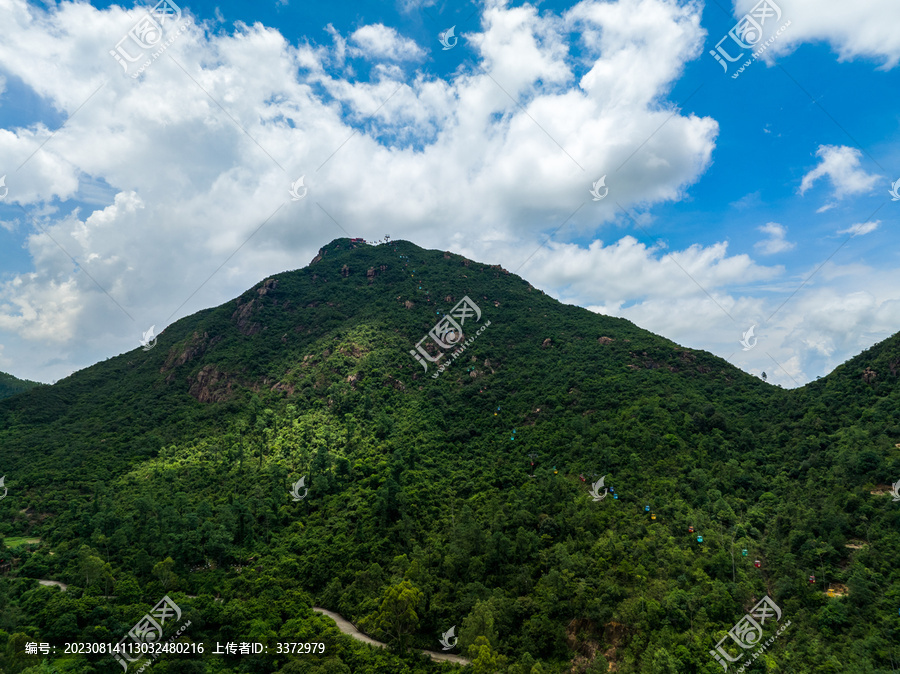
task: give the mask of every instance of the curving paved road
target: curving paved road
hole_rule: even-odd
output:
[[[334,620],[341,632],[372,646],[384,648],[387,645],[378,641],[362,633],[351,623],[338,614],[323,608],[317,607],[312,607],[313,611],[320,613]],[[470,661],[460,656],[447,653],[442,653],[425,650],[421,651],[433,660],[438,661],[447,661],[457,663],[463,665],[469,665]]]

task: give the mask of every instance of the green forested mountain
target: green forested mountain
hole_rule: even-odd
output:
[[[455,652],[472,659],[470,672],[704,673],[724,671],[709,651],[767,595],[782,613],[764,622],[762,640],[750,650],[722,641],[726,653],[748,658],[787,624],[745,672],[893,672],[900,666],[900,506],[888,492],[900,476],[900,334],[878,344],[816,382],[791,392],[767,384],[708,353],[688,349],[621,320],[558,303],[507,270],[402,242],[370,247],[341,238],[324,247],[309,266],[265,279],[233,301],[180,320],[167,328],[151,351],[137,349],[0,403],[0,472],[9,494],[0,501],[0,571],[0,673],[124,671],[108,653],[62,657],[65,642],[117,642],[167,594],[191,623],[180,639],[207,652],[161,656],[154,672],[432,672],[456,667],[427,661],[416,649],[442,650],[440,637],[455,625]],[[482,313],[465,317],[465,350],[425,369],[409,352],[466,296]],[[380,652],[353,641],[309,609],[315,605],[334,610],[394,647]],[[269,655],[213,655],[216,640],[268,644]],[[277,642],[323,642],[325,654],[277,654]],[[24,654],[28,641],[54,644],[57,655]],[[37,578],[67,582],[68,591],[38,585]],[[441,352],[428,338],[421,346],[432,359]]]
[[[0,399],[3,399],[41,385],[39,383],[26,380],[22,380],[6,373],[0,372]]]

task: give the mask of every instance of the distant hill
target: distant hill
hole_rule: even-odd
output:
[[[776,602],[788,627],[751,666],[786,672],[890,672],[900,590],[900,507],[888,493],[900,476],[900,336],[896,335],[843,364],[828,376],[793,391],[771,386],[707,352],[687,348],[621,320],[559,303],[503,268],[401,241],[375,247],[341,238],[324,247],[307,267],[274,275],[228,302],[169,325],[150,352],[139,348],[0,402],[0,470],[9,494],[0,501],[0,535],[41,539],[0,577],[0,671],[40,666],[16,655],[26,640],[53,642],[116,641],[166,594],[192,618],[191,641],[323,641],[325,655],[260,656],[251,669],[264,673],[437,672],[442,667],[405,653],[416,648],[440,649],[443,634],[478,672],[535,673],[706,674],[723,671],[709,651],[766,595]],[[396,650],[373,652],[339,635],[309,609],[314,604],[334,610]],[[180,656],[159,671],[249,672],[240,658]],[[119,671],[108,654],[72,671]],[[465,342],[435,326],[449,314],[462,324]],[[758,649],[741,650],[729,636],[722,648],[746,662]],[[36,586],[37,577],[69,583],[67,593]],[[759,646],[775,635],[774,617],[764,624]]]
[[[6,373],[0,372],[0,400],[42,385],[39,383],[26,380],[22,380]]]

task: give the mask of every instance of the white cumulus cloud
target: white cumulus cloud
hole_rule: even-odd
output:
[[[779,22],[766,22],[766,37],[789,20],[791,25],[769,46],[768,53],[787,53],[806,43],[828,42],[841,60],[869,59],[879,64],[882,69],[893,69],[900,61],[900,31],[895,30],[900,20],[900,4],[894,0],[859,0],[855,2],[846,2],[842,0],[773,0],[783,12]],[[736,0],[734,12],[738,18],[751,10],[760,0]]]
[[[699,56],[703,38],[698,6],[667,0],[585,1],[561,15],[491,1],[466,33],[478,62],[442,79],[407,68],[423,51],[393,29],[377,24],[360,27],[346,39],[324,25],[329,42],[291,44],[276,29],[238,23],[230,30],[209,32],[184,12],[185,31],[135,80],[108,53],[145,10],[99,9],[85,2],[62,3],[46,9],[20,0],[2,0],[10,10],[0,41],[0,64],[59,111],[67,123],[58,134],[40,121],[0,131],[2,153],[25,166],[9,179],[9,203],[23,205],[35,220],[16,220],[35,270],[0,282],[0,327],[13,337],[4,341],[7,356],[62,339],[70,346],[54,358],[33,357],[21,375],[50,381],[106,355],[136,347],[143,331],[229,299],[267,275],[305,265],[325,241],[344,235],[378,238],[386,221],[395,239],[406,238],[426,247],[451,248],[513,267],[532,254],[549,232],[568,222],[559,235],[586,234],[617,218],[615,203],[647,205],[678,199],[709,165],[718,128],[714,119],[681,113],[665,96],[688,61]],[[693,273],[711,283],[734,263],[719,252],[682,251]],[[631,239],[595,246],[582,256],[613,260],[621,254],[623,265],[641,255]],[[369,81],[357,79],[344,63],[352,49],[384,62]],[[593,204],[588,191],[592,182],[606,173],[611,199]],[[300,202],[290,201],[289,186],[302,175],[310,194]],[[585,41],[575,56],[568,41],[577,27]],[[76,198],[85,210],[56,208]],[[652,54],[638,46],[654,40]]]
[[[755,244],[755,248],[763,254],[768,255],[779,253],[794,249],[796,244],[786,240],[787,228],[780,224],[771,222],[758,228],[758,230],[768,235],[768,238],[760,241]]]
[[[415,60],[421,58],[425,52],[412,40],[399,35],[396,29],[379,24],[361,26],[350,35],[350,39],[356,46],[355,53],[366,58],[377,59],[384,59],[397,61],[404,60]]]
[[[799,192],[802,196],[818,180],[823,177],[827,177],[831,183],[832,195],[835,199],[842,199],[847,196],[870,193],[880,176],[868,173],[859,166],[862,154],[858,149],[846,146],[820,145],[816,153],[820,161],[818,165],[803,176]]]

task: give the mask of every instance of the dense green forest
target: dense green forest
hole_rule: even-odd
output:
[[[205,653],[162,655],[152,666],[154,673],[309,673],[462,671],[459,666],[427,660],[418,650],[442,651],[441,636],[455,626],[455,653],[472,660],[464,671],[514,674],[606,672],[660,674],[723,672],[711,651],[763,597],[771,597],[783,615],[763,625],[763,642],[788,625],[744,671],[886,673],[900,670],[900,506],[889,493],[900,472],[900,333],[875,346],[813,383],[792,391],[770,385],[705,352],[685,348],[628,322],[561,304],[506,270],[400,241],[374,247],[339,238],[324,248],[308,267],[267,278],[233,301],[180,320],[166,329],[152,351],[135,350],[0,402],[0,468],[8,494],[0,503],[0,674],[123,672],[110,654],[63,655],[65,642],[117,643],[167,594],[190,623],[179,642],[207,647]],[[423,369],[410,350],[467,295],[482,313],[465,321],[466,350]],[[391,647],[376,650],[344,636],[311,606],[333,609]],[[212,655],[215,641],[266,643],[269,655]],[[323,642],[324,654],[276,654],[278,642]],[[26,655],[26,642],[48,642],[56,653]],[[602,476],[609,493],[597,501],[589,490]],[[38,585],[38,578],[66,582],[68,590]],[[734,673],[758,648],[752,648],[726,670]]]
[[[0,399],[7,398],[18,393],[23,392],[40,385],[39,383],[26,380],[22,380],[6,373],[0,372]]]

